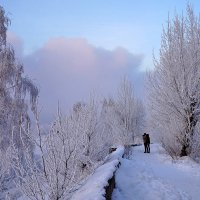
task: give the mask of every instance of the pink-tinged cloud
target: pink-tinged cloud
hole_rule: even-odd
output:
[[[120,47],[111,51],[103,48],[99,48],[89,44],[87,40],[80,38],[66,38],[62,37],[49,40],[43,47],[34,52],[30,56],[25,56],[23,60],[25,68],[25,72],[29,74],[30,77],[32,77],[39,87],[40,91],[40,105],[41,103],[43,113],[46,119],[52,117],[55,113],[58,101],[60,102],[62,107],[67,110],[71,105],[77,101],[84,101],[89,96],[90,92],[94,91],[101,96],[104,95],[113,95],[115,92],[123,75],[130,75],[131,78],[135,79],[135,86],[140,85],[141,79],[141,73],[139,72],[139,68],[143,59],[143,55],[136,55],[132,54],[125,49]]]

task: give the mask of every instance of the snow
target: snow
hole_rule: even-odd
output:
[[[104,188],[108,185],[108,181],[111,177],[112,178],[114,172],[115,172],[124,152],[124,148],[122,147],[118,147],[117,150],[105,158],[104,164],[96,169],[94,173],[94,174],[91,175],[86,182],[73,196],[71,200],[84,200],[82,199],[89,200],[103,200],[105,199],[104,194],[105,196],[105,190]]]
[[[113,200],[147,200],[145,199],[152,200],[199,200],[200,188],[200,165],[196,163],[187,157],[182,157],[176,161],[172,160],[170,156],[167,155],[162,147],[158,144],[151,144],[151,153],[147,154],[143,153],[144,149],[142,145],[132,148],[132,152],[129,159],[124,159],[122,160],[120,168],[117,170],[115,179],[116,181],[116,188],[113,193]]]

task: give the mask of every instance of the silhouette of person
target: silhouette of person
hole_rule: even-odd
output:
[[[147,145],[146,143],[147,147],[147,153],[150,153],[150,138],[149,134],[146,134],[146,141]]]
[[[143,136],[144,150],[145,150],[144,153],[147,153],[147,135],[148,134],[144,133]]]

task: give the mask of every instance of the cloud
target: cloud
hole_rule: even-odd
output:
[[[52,117],[55,112],[58,101],[60,102],[62,107],[67,110],[71,105],[77,101],[84,100],[88,97],[91,91],[96,91],[97,94],[104,95],[112,95],[118,86],[120,81],[124,74],[129,75],[134,80],[135,88],[137,88],[142,82],[140,68],[143,59],[143,55],[135,55],[127,51],[126,49],[119,47],[111,51],[103,48],[96,47],[88,43],[88,41],[82,38],[67,38],[62,37],[51,39],[41,48],[27,56],[24,56],[23,61],[25,68],[25,73],[28,73],[34,80],[39,87],[40,91],[40,101],[44,114],[45,119]]]

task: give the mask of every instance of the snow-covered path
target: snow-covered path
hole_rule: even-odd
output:
[[[200,165],[194,162],[186,157],[174,162],[172,160],[158,144],[152,144],[151,147],[151,154],[146,154],[142,151],[144,151],[143,146],[132,147],[132,154],[129,159],[123,159],[121,163],[122,163],[119,169],[116,173],[116,188],[113,193],[113,200],[189,200],[200,200]]]

